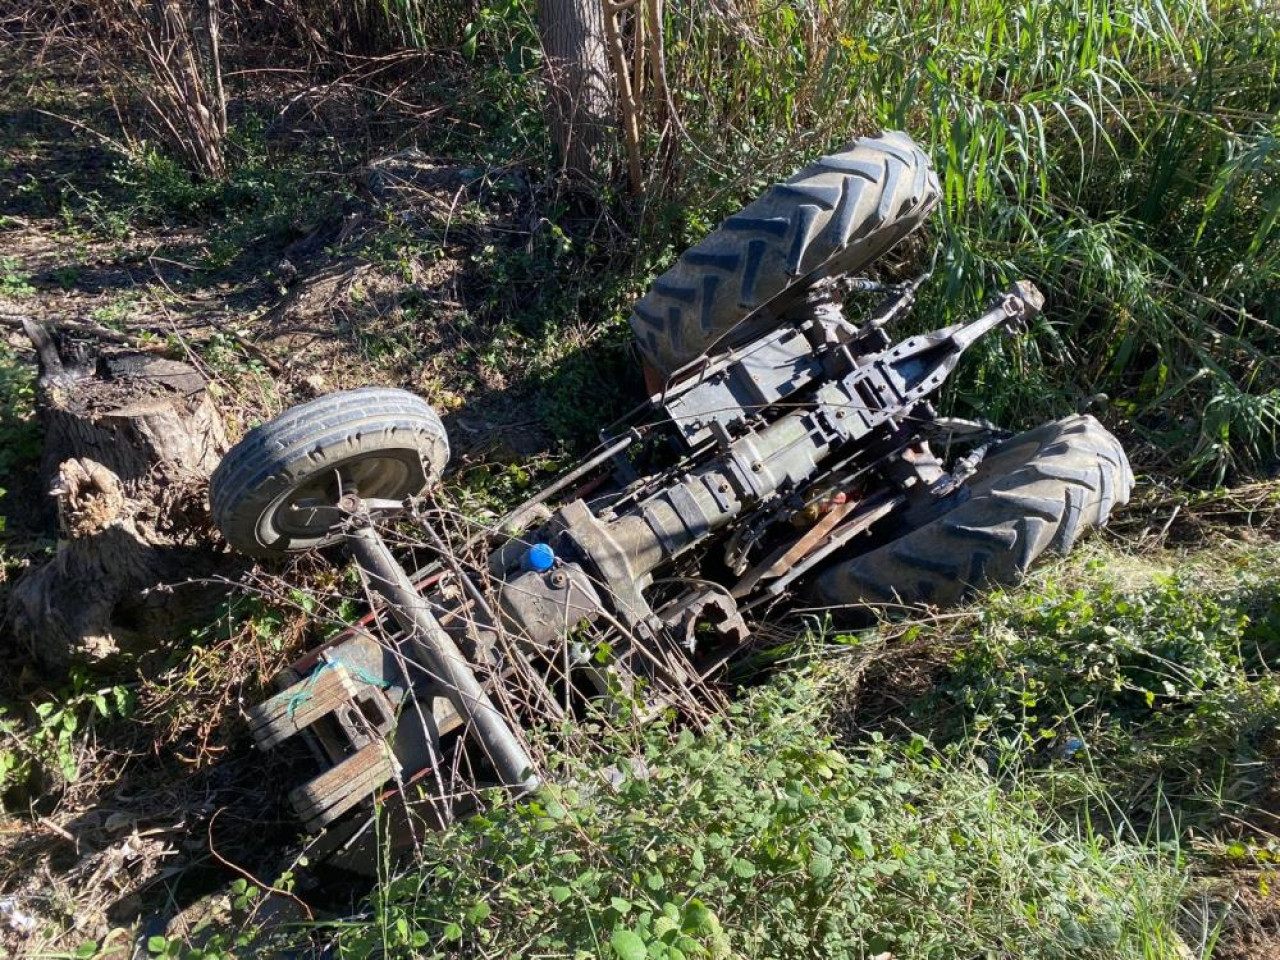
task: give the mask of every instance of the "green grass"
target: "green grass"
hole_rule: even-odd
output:
[[[30,278],[28,274],[22,270],[20,262],[16,257],[0,257],[0,297],[12,299],[19,299],[27,297],[34,293],[34,287],[29,283]]]
[[[918,738],[901,745],[877,739],[842,748],[825,732],[823,679],[802,673],[757,690],[699,737],[658,724],[643,730],[594,728],[598,748],[577,756],[561,751],[549,787],[521,804],[502,803],[442,833],[423,836],[414,869],[386,874],[358,919],[307,927],[300,934],[314,942],[332,942],[341,958],[510,957],[694,958],[901,957],[1153,958],[1194,956],[1211,931],[1184,922],[1179,905],[1190,880],[1176,859],[1092,833],[1039,807],[1034,789],[1011,793],[979,764],[945,757]],[[298,939],[299,931],[276,931],[238,947],[268,953]],[[244,929],[218,932],[216,952],[190,955],[226,957]]]
[[[247,921],[261,889],[242,888],[236,914],[205,932],[199,951],[158,939],[153,948],[164,956],[217,958],[327,944],[342,959],[448,957],[759,958],[893,956],[1177,960],[1214,957],[1228,911],[1215,878],[1233,865],[1248,864],[1261,888],[1273,883],[1277,848],[1265,805],[1274,784],[1274,732],[1280,725],[1273,664],[1280,649],[1274,546],[1137,560],[1097,546],[975,606],[959,618],[890,624],[811,649],[745,694],[699,736],[668,719],[642,728],[630,724],[625,703],[554,740],[546,788],[523,803],[496,797],[484,813],[421,838],[410,864],[386,865],[367,900],[348,918],[266,930]],[[869,650],[889,657],[867,674],[861,656]],[[895,644],[914,651],[908,660],[892,656]],[[934,665],[923,680],[911,664]]]
[[[224,182],[197,179],[169,157],[153,150],[115,159],[104,188],[65,182],[60,189],[60,216],[69,232],[100,239],[126,241],[140,231],[197,227],[202,230],[201,241],[192,257],[203,272],[215,274],[241,267],[263,269],[257,261],[264,251],[274,252],[318,226],[325,217],[338,217],[349,191],[340,181],[314,171],[309,164],[316,158],[284,157],[268,152],[260,136],[260,124],[249,120],[231,132],[238,162]]]
[[[0,342],[0,483],[16,470],[29,468],[39,456],[42,437],[35,413],[35,368],[7,344]]]
[[[532,0],[503,0],[474,12],[400,1],[319,5],[314,25],[343,44],[369,50],[412,44],[432,53],[412,92],[428,104],[448,104],[430,127],[430,153],[465,165],[522,172],[540,231],[477,249],[470,275],[477,321],[500,342],[518,341],[520,353],[541,355],[540,368],[560,364],[566,324],[601,332],[578,340],[612,355],[631,302],[679,252],[773,180],[854,135],[889,126],[907,130],[931,150],[945,198],[924,242],[908,251],[916,266],[934,265],[912,327],[931,327],[973,316],[990,296],[1017,277],[1030,277],[1049,292],[1048,312],[1025,337],[980,343],[948,388],[945,406],[1020,427],[1061,414],[1105,393],[1108,419],[1148,445],[1152,467],[1210,484],[1274,467],[1280,433],[1280,242],[1280,11],[1248,0],[882,0],[867,4],[696,2],[666,7],[664,33],[670,105],[658,102],[652,83],[642,104],[646,182],[641,197],[628,201],[608,182],[592,186],[605,216],[593,216],[554,180],[535,13]],[[196,183],[167,158],[147,151],[116,171],[109,192],[86,184],[62,190],[69,222],[121,237],[138,225],[173,222],[203,227],[202,265],[223,270],[284,242],[342,200],[291,157],[271,156],[251,115],[232,132],[232,172],[225,184]],[[379,258],[408,271],[422,241],[389,239]],[[590,432],[571,420],[572,404],[555,404],[550,418],[558,435],[577,443]]]
[[[1106,844],[1039,814],[1031,804],[1002,796],[998,783],[971,766],[954,767],[918,741],[903,747],[871,742],[844,753],[821,731],[820,691],[808,680],[794,678],[754,694],[701,737],[662,729],[604,738],[608,763],[627,774],[615,787],[601,776],[601,762],[566,761],[541,799],[513,809],[500,808],[425,842],[420,870],[382,885],[374,898],[375,921],[356,934],[338,930],[341,956],[473,955],[481,951],[512,957],[585,954],[623,958],[857,956],[970,957],[994,950],[1018,957],[1135,957],[1172,955],[1179,875],[1130,847]]]
[[[892,675],[875,679],[878,694],[895,707],[881,716],[871,705],[857,720],[873,729],[908,729],[928,735],[940,747],[989,758],[999,775],[1045,774],[1060,808],[1078,805],[1082,815],[1097,814],[1095,800],[1103,797],[1103,818],[1122,810],[1125,829],[1141,835],[1187,840],[1194,836],[1257,839],[1280,829],[1269,799],[1277,787],[1275,730],[1280,730],[1280,691],[1273,668],[1280,657],[1280,607],[1274,546],[1234,555],[1222,551],[1181,558],[1177,569],[1155,569],[1108,552],[1043,575],[1031,588],[997,593],[975,609],[972,622],[960,628],[912,628],[910,640],[931,642],[948,653],[921,688],[898,690]]]
[[[35,368],[7,343],[0,341],[0,588],[21,569],[20,562],[12,556],[9,547],[9,518],[15,510],[8,489],[22,473],[34,470],[40,455],[43,437],[35,409]],[[7,598],[7,591],[0,589],[0,599]]]

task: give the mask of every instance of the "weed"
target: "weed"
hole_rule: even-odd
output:
[[[1280,654],[1280,612],[1268,550],[1251,559],[1234,583],[1207,586],[1201,569],[1157,575],[1139,585],[1123,588],[1109,582],[1102,564],[1080,584],[1051,579],[1037,590],[996,594],[985,606],[978,628],[969,633],[930,690],[914,699],[904,718],[908,725],[966,753],[976,752],[1007,772],[1065,767],[1072,775],[1059,778],[1059,801],[1089,800],[1096,780],[1132,827],[1171,836],[1187,830],[1213,831],[1253,822],[1261,830],[1275,829],[1274,818],[1260,807],[1274,785],[1274,732],[1280,725],[1280,696],[1271,667]]]
[[[108,303],[94,308],[90,313],[91,319],[110,329],[123,330],[125,322],[129,320],[137,308],[138,302],[145,293],[145,289],[128,292],[117,297]]]
[[[502,804],[441,834],[426,836],[416,870],[390,878],[375,891],[370,920],[333,927],[340,957],[587,955],[623,958],[857,956],[873,955],[967,957],[993,950],[1023,957],[1134,957],[1172,955],[1179,877],[1128,848],[1103,846],[1025,805],[971,766],[951,766],[918,739],[902,747],[875,741],[846,754],[820,731],[818,687],[801,677],[758,691],[700,737],[662,727],[604,735],[606,760],[564,759],[542,795],[519,805]]]
[[[120,685],[92,689],[89,677],[82,672],[73,672],[69,687],[57,695],[29,703],[29,710],[20,712],[12,707],[0,706],[0,803],[22,790],[34,776],[74,783],[79,773],[81,740],[94,717],[106,720],[130,717],[135,699],[130,688]]]
[[[33,364],[19,355],[5,343],[0,342],[0,480],[33,462],[39,455],[41,447],[41,434],[35,414],[35,370]]]
[[[547,457],[518,464],[500,464],[482,463],[452,475],[449,492],[461,512],[468,516],[481,517],[500,516],[532,493],[535,478],[552,470],[556,462]]]
[[[5,297],[13,299],[27,297],[34,293],[34,287],[29,283],[30,278],[28,274],[22,270],[20,261],[13,256],[0,257],[0,297]]]
[[[199,226],[205,230],[198,266],[209,272],[223,271],[237,264],[256,261],[264,245],[277,248],[302,235],[342,205],[348,194],[341,181],[314,175],[303,156],[273,157],[262,137],[262,125],[250,115],[229,133],[239,159],[224,181],[198,179],[169,156],[145,145],[134,155],[115,158],[105,187],[81,187],[69,182],[61,184],[61,216],[65,227],[71,234],[124,241],[141,228]]]
[[[196,768],[223,754],[243,731],[228,723],[227,713],[239,697],[262,694],[273,679],[296,654],[312,622],[347,623],[353,618],[350,604],[340,599],[334,603],[335,611],[329,619],[313,594],[299,589],[285,589],[269,604],[260,596],[237,596],[229,600],[217,618],[205,628],[193,632],[186,647],[165,669],[151,672],[138,686],[139,716],[150,728],[154,741],[168,748]]]
[[[63,290],[69,290],[74,288],[79,284],[82,272],[78,266],[62,266],[49,271],[48,277]]]

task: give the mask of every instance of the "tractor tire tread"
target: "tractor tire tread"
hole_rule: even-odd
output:
[[[1065,555],[1087,530],[1104,525],[1115,508],[1128,500],[1134,482],[1123,447],[1093,416],[1077,416],[1047,424],[1011,438],[988,453],[967,485],[971,495],[941,516],[894,541],[827,568],[817,578],[813,588],[817,601],[834,606],[883,603],[947,605],[962,602],[984,585],[1016,583],[1039,557],[1050,551]]]
[[[777,184],[684,253],[636,305],[630,321],[641,351],[655,371],[667,376],[707,351],[727,333],[765,306],[779,315],[819,278],[852,272],[868,264],[919,226],[937,203],[942,193],[928,157],[904,134],[892,130],[876,138],[862,138],[800,170],[789,181]]]

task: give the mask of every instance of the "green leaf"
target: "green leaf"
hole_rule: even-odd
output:
[[[467,919],[473,924],[479,924],[489,917],[493,910],[487,902],[481,901],[470,908],[467,914]]]
[[[619,960],[646,960],[648,952],[644,941],[633,931],[623,928],[616,928],[613,933],[610,940],[610,945]]]
[[[168,945],[166,938],[162,936],[151,936],[147,941],[147,950],[154,955],[162,956],[166,950]]]
[[[571,888],[561,885],[550,888],[550,892],[553,902],[558,904],[562,903],[571,896]]]
[[[824,854],[816,854],[810,860],[808,866],[808,872],[811,878],[818,880],[823,880],[830,876],[833,870],[834,865],[831,857]]]
[[[690,933],[713,934],[720,928],[718,919],[712,911],[704,904],[700,900],[694,899],[685,908],[683,920],[683,929]]]
[[[567,814],[565,808],[557,801],[553,799],[549,799],[546,804],[546,808],[547,816],[554,820],[559,820],[564,819]]]
[[[620,915],[625,915],[630,912],[632,905],[630,901],[617,897],[612,897],[610,903],[611,907]]]
[[[462,927],[455,922],[449,922],[444,929],[444,936],[447,941],[455,942],[461,939],[463,935]]]

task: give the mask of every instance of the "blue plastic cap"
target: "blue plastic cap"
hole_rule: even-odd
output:
[[[524,565],[533,571],[544,572],[550,569],[554,564],[556,558],[552,547],[543,543],[538,543],[530,547],[524,558]]]

